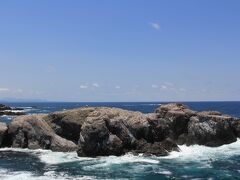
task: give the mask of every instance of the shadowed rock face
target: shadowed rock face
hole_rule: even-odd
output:
[[[1,122],[0,123],[0,147],[2,144],[3,140],[5,137],[7,133],[7,129],[8,129],[6,124]]]
[[[79,139],[81,128],[84,122],[91,112],[93,112],[95,108],[78,108],[80,109],[76,109],[59,112],[51,113],[48,115],[44,117],[44,118],[49,125],[55,132],[57,134],[62,137],[77,143]]]
[[[41,115],[21,116],[17,118],[10,124],[8,128],[4,124],[0,126],[0,140],[3,139],[3,145],[17,147],[34,149],[38,148],[49,149],[56,151],[73,151],[77,150],[79,156],[93,156],[116,155],[120,155],[128,152],[150,154],[161,156],[168,155],[169,152],[179,150],[177,144],[186,144],[188,145],[197,144],[209,146],[218,146],[236,141],[236,138],[240,136],[240,120],[217,112],[197,112],[190,110],[187,106],[180,104],[168,104],[160,106],[154,113],[149,114],[145,114],[138,112],[129,111],[117,108],[93,107],[86,107],[66,111],[51,113],[47,115]]]
[[[172,139],[177,141],[180,135],[188,133],[188,123],[190,119],[190,117],[195,116],[196,112],[191,110],[186,106],[182,104],[168,104],[160,106],[157,110],[156,108],[155,113],[151,118],[150,116],[149,123],[151,124],[152,128],[152,132],[154,136],[154,140],[162,140],[167,138],[168,137],[172,138]]]

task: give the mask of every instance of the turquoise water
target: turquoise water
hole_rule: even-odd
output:
[[[89,158],[77,157],[77,153],[69,153],[53,152],[46,150],[39,150],[17,149],[8,148],[0,149],[0,179],[87,179],[240,179],[240,139],[238,141],[229,145],[213,148],[195,145],[190,147],[184,146],[180,146],[181,152],[172,152],[168,157],[147,157],[140,155],[136,156],[129,154],[119,157],[111,156],[107,157]],[[147,113],[152,111],[162,103],[12,103],[8,105],[19,107],[24,107],[26,113],[30,114],[37,113],[46,113],[58,110],[69,109],[84,106],[103,106],[118,107],[130,110],[137,110]],[[186,103],[192,108],[196,110],[217,110],[240,118],[240,102],[196,102],[194,103]],[[10,122],[12,117],[1,117],[1,121]]]

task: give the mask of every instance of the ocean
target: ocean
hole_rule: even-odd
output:
[[[0,149],[0,179],[29,180],[33,179],[42,180],[49,180],[53,179],[57,180],[74,179],[163,179],[240,179],[240,139],[231,144],[213,148],[203,146],[195,145],[187,147],[186,145],[180,146],[181,152],[173,152],[168,156],[164,157],[148,156],[127,154],[119,157],[113,156],[92,158],[78,157],[76,153],[72,152],[70,153],[54,152],[47,150],[34,150],[24,149],[4,148]],[[22,107],[27,114],[33,114],[46,113],[86,106],[95,106],[116,107],[136,111],[140,111],[144,113],[151,113],[164,102],[145,102],[97,103],[53,103],[48,102],[44,103],[3,103],[13,107]],[[208,110],[214,110],[240,118],[240,102],[185,102],[191,109],[199,111]],[[0,121],[8,123],[12,122],[12,117],[8,116],[1,116]]]

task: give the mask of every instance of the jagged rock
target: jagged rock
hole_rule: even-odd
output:
[[[214,112],[200,112],[195,116],[191,117],[188,126],[188,133],[187,142],[185,142],[189,145],[193,144],[197,144],[209,146],[213,147],[231,143],[236,141],[236,136],[234,133],[234,129],[233,129],[231,124],[235,119],[229,116]]]
[[[117,155],[122,153],[123,149],[132,149],[134,143],[136,139],[145,138],[148,136],[148,129],[149,125],[145,115],[139,112],[133,112],[120,109],[116,108],[95,108],[89,115],[86,119],[81,128],[79,144],[82,149],[77,153],[84,155],[94,156],[110,154]],[[114,152],[110,152],[109,143],[114,146]],[[115,144],[120,144],[119,148],[116,148]],[[112,137],[115,141],[111,141]],[[111,144],[110,142],[115,142]]]
[[[1,146],[4,139],[6,135],[8,127],[7,129],[7,127],[6,123],[4,123],[0,122],[0,146]]]
[[[54,151],[73,151],[77,149],[77,145],[72,142],[62,138],[54,133],[54,132],[51,127],[47,124],[45,120],[43,120],[44,115],[30,115],[28,116],[21,116],[14,119],[9,125],[6,145],[19,148],[40,149],[50,149]]]
[[[151,117],[149,119],[149,123],[151,124],[153,137],[154,137],[154,140],[158,140],[156,141],[167,139],[165,138],[169,137],[172,139],[177,140],[180,135],[186,133],[187,133],[188,124],[189,118],[195,114],[196,114],[196,112],[191,110],[186,106],[182,104],[166,104],[161,106],[155,110],[155,114]]]

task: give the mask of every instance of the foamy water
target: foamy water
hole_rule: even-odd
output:
[[[31,180],[32,179],[55,179],[59,180],[66,179],[103,179],[112,179],[110,174],[118,173],[123,177],[119,179],[135,177],[137,180],[149,173],[153,177],[173,178],[177,176],[181,179],[188,178],[194,178],[194,173],[201,171],[208,171],[213,168],[215,163],[227,161],[233,157],[240,157],[240,140],[238,140],[231,144],[213,148],[198,145],[188,146],[180,146],[181,152],[172,152],[169,156],[163,157],[148,156],[128,154],[119,157],[115,156],[100,157],[94,158],[78,157],[76,152],[65,153],[61,152],[53,152],[49,150],[32,150],[26,149],[4,148],[0,149],[0,152],[24,153],[35,156],[40,160],[38,161],[44,164],[44,171],[39,174],[28,170],[24,171],[20,171],[2,168],[0,169],[1,179]],[[176,176],[176,171],[181,169],[186,171],[190,170],[190,173],[181,173],[181,170]],[[240,177],[240,167],[237,166],[235,170]],[[75,169],[74,173],[69,173],[70,169]],[[125,177],[121,173],[129,173],[129,175]],[[118,179],[117,177],[113,177],[113,179]],[[199,177],[199,173],[198,175],[195,177]],[[211,175],[209,175],[210,179]],[[214,176],[212,176],[213,180]]]

